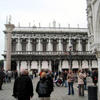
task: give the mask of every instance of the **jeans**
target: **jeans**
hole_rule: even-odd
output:
[[[68,95],[72,94],[73,96],[74,94],[73,82],[68,82]]]
[[[68,86],[67,80],[63,80],[62,86],[66,85],[65,86],[65,87],[69,87]]]
[[[68,87],[68,84],[66,79],[65,82],[65,87]]]
[[[88,81],[84,80],[84,90],[87,90],[87,82]]]

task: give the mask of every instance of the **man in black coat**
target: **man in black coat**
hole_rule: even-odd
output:
[[[15,82],[14,83],[13,92],[13,96],[16,98],[18,98],[18,100],[31,100],[29,99],[33,97],[33,86],[32,81],[28,75],[28,71],[27,70],[23,70],[20,77],[16,78]]]
[[[92,80],[95,86],[96,86],[96,85],[98,81],[98,71],[97,70],[93,70],[92,75]]]

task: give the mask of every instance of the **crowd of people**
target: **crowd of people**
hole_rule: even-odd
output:
[[[65,70],[61,72],[53,72],[49,70],[41,70],[40,74],[39,72],[39,77],[40,77],[36,87],[36,91],[40,99],[41,100],[50,100],[50,96],[51,94],[54,90],[54,85],[55,87],[54,82],[59,78],[63,79],[62,80],[61,86],[64,86],[68,88],[68,95],[74,95],[74,86],[73,86],[76,81],[78,84],[78,88],[79,94],[78,92],[79,96],[84,96],[84,90],[87,90],[87,77],[89,76],[91,77],[93,82],[95,86],[97,86],[98,78],[98,71],[96,70],[91,71],[93,72],[87,72],[84,70],[79,70],[78,72],[74,72],[71,70]],[[15,79],[14,83],[13,92],[13,96],[19,100],[30,100],[30,98],[32,98],[34,94],[33,91],[33,82],[32,84],[33,75],[32,71],[27,72],[29,71],[24,69],[20,72],[20,73],[19,75],[17,71],[10,72],[12,71],[5,71],[2,69],[0,69],[0,91],[2,88],[2,84],[7,82],[11,82],[11,77],[13,76],[14,80]],[[36,74],[35,72],[35,76],[37,76]]]

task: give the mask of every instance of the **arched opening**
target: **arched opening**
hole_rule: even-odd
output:
[[[52,72],[58,72],[59,61],[57,60],[54,61],[53,60],[51,66],[52,64]]]
[[[11,61],[11,71],[13,71],[17,70],[17,65],[16,61]]]

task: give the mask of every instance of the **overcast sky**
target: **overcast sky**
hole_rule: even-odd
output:
[[[68,24],[70,24],[70,27],[77,27],[78,23],[80,28],[86,28],[87,26],[87,22],[86,5],[86,0],[0,0],[0,59],[4,59],[3,58],[1,55],[4,51],[4,35],[3,30],[5,29],[4,25],[6,22],[6,16],[12,15],[12,19],[11,22],[17,26],[20,21],[20,26],[29,26],[29,24],[30,22],[32,27],[35,23],[36,27],[37,25],[38,27],[40,22],[41,26],[45,27],[44,26],[48,27],[50,22],[51,26],[52,26],[53,19],[54,20],[55,20],[57,25],[56,25],[57,27],[59,23],[62,27],[68,27]]]

